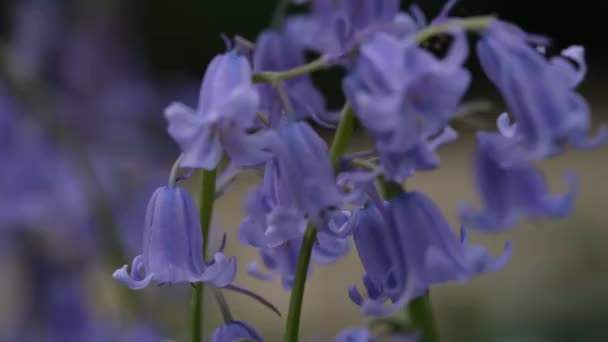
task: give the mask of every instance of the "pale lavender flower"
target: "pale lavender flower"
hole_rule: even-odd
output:
[[[224,325],[216,329],[213,334],[212,338],[212,342],[233,342],[238,341],[241,339],[247,339],[256,341],[263,342],[263,338],[259,334],[252,326],[242,321],[237,321],[235,320]]]
[[[217,252],[212,262],[207,264],[203,259],[202,249],[203,241],[198,214],[194,203],[187,191],[179,187],[169,187],[165,186],[156,190],[152,196],[147,208],[143,240],[143,253],[134,258],[129,275],[126,265],[114,272],[113,278],[130,288],[136,290],[144,288],[153,280],[159,284],[187,282],[208,282],[215,286],[221,287],[229,285],[234,278],[236,271],[236,258],[227,259],[222,252]]]
[[[564,51],[562,56],[548,60],[532,47],[530,42],[533,38],[518,28],[507,23],[495,21],[485,33],[477,48],[480,61],[486,74],[501,92],[517,125],[517,132],[514,134],[526,151],[514,153],[505,153],[502,163],[512,163],[541,158],[561,152],[566,141],[579,148],[594,148],[608,141],[608,129],[602,128],[598,136],[592,139],[586,138],[590,127],[590,111],[587,101],[573,89],[584,79],[585,70],[584,51],[581,47],[572,47]],[[578,69],[573,65],[563,58],[571,59],[578,64]]]
[[[183,153],[182,166],[187,167],[213,169],[217,166],[224,152],[231,158],[233,163],[244,166],[260,164],[271,156],[268,150],[268,136],[264,132],[254,133],[248,132],[256,120],[256,113],[259,102],[259,96],[251,80],[252,72],[249,63],[245,57],[240,56],[233,52],[228,52],[214,58],[208,67],[203,80],[197,108],[193,109],[181,103],[171,103],[164,112],[168,122],[168,132],[179,145]]]
[[[567,175],[568,191],[562,194],[556,195],[549,194],[543,174],[530,163],[519,163],[515,165],[503,165],[501,156],[508,152],[517,150],[517,143],[514,138],[509,138],[497,133],[480,132],[477,136],[477,144],[475,156],[475,180],[483,205],[483,210],[474,210],[469,204],[464,204],[461,209],[461,219],[466,223],[483,230],[494,231],[513,227],[525,217],[564,217],[571,213],[575,204],[577,181],[573,174]]]
[[[349,289],[349,295],[354,302],[362,307],[365,314],[373,316],[383,316],[389,314],[402,307],[411,299],[423,293],[428,287],[447,282],[462,282],[479,273],[493,272],[503,267],[510,257],[511,245],[507,243],[504,254],[497,259],[493,259],[488,250],[481,246],[468,244],[466,230],[462,227],[460,241],[454,234],[439,209],[426,195],[416,192],[406,192],[387,202],[361,210],[353,215],[353,235],[361,261],[366,271],[363,281],[369,298],[365,299],[354,286]],[[390,299],[392,306],[386,307],[382,304]]]
[[[455,31],[453,42],[445,57],[440,59],[418,46],[416,42],[409,39],[404,41],[383,33],[375,35],[373,39],[362,45],[353,71],[346,79],[344,85],[347,96],[353,105],[360,121],[371,135],[378,151],[386,176],[391,179],[401,181],[415,171],[432,169],[438,166],[439,161],[434,152],[438,146],[456,139],[457,133],[446,125],[454,114],[470,83],[470,74],[462,65],[467,56],[466,38],[463,32]]]

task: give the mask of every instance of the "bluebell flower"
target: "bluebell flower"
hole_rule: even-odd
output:
[[[517,125],[516,137],[524,148],[525,152],[511,153],[504,156],[503,164],[541,158],[561,152],[566,141],[578,148],[593,148],[608,141],[608,129],[603,128],[595,139],[586,138],[590,127],[590,111],[587,101],[573,89],[583,80],[586,69],[582,47],[573,47],[565,51],[563,56],[548,60],[530,45],[531,37],[517,27],[496,20],[485,33],[477,46],[478,55],[485,73],[501,92]],[[578,64],[578,69],[563,57],[570,59]]]
[[[259,342],[263,342],[263,339],[253,327],[248,324],[244,322],[235,320],[220,327],[215,330],[212,338],[212,342],[236,342],[242,339],[249,339],[254,340]]]
[[[366,272],[363,281],[369,298],[365,299],[353,285],[348,292],[352,300],[363,308],[364,313],[374,316],[383,316],[389,314],[402,307],[411,299],[421,294],[431,286],[448,282],[462,282],[479,273],[493,272],[503,267],[510,257],[511,245],[507,243],[504,254],[497,259],[493,259],[488,250],[481,246],[468,244],[466,230],[462,227],[460,241],[455,235],[439,209],[426,195],[418,192],[406,192],[392,199],[388,203],[378,204],[355,213],[353,217],[353,235],[360,258]],[[393,303],[390,307],[382,306],[388,299]]]
[[[200,223],[195,205],[187,191],[179,187],[165,186],[155,190],[148,204],[145,221],[143,243],[143,253],[134,258],[129,275],[126,265],[114,272],[113,278],[130,288],[136,290],[144,288],[153,280],[159,284],[187,282],[207,282],[215,286],[221,287],[229,285],[234,278],[236,271],[236,258],[227,259],[221,251],[216,253],[212,262],[208,264],[204,262],[202,250],[203,240]]]
[[[479,211],[465,203],[461,209],[461,218],[465,223],[481,229],[494,231],[513,227],[525,217],[564,217],[572,212],[575,202],[577,183],[576,178],[571,174],[566,177],[569,188],[567,192],[557,195],[551,195],[548,191],[546,183],[542,173],[529,163],[520,163],[516,165],[503,166],[501,156],[507,151],[517,150],[517,143],[514,138],[509,138],[497,133],[480,132],[477,136],[477,145],[475,155],[474,177],[483,205],[483,209]]]
[[[256,133],[250,133],[249,129],[254,125],[259,102],[259,96],[251,80],[252,73],[251,68],[247,59],[233,52],[229,52],[215,57],[207,68],[202,85],[197,108],[193,109],[181,103],[171,103],[164,112],[168,122],[168,132],[179,145],[183,153],[182,166],[195,168],[214,169],[221,160],[224,150],[234,163],[243,166],[258,165],[271,156],[268,150],[268,135],[263,132]]]
[[[301,238],[309,221],[318,229],[324,229],[334,216],[342,214],[337,210],[342,206],[343,200],[335,180],[326,144],[308,124],[303,122],[288,123],[278,130],[278,137],[273,146],[274,158],[267,163],[264,180],[247,202],[247,216],[241,224],[239,236],[242,243],[256,247],[276,247],[290,240]]]
[[[322,0],[313,2],[311,14],[289,17],[285,27],[288,36],[304,48],[316,50],[332,59],[336,57],[341,57],[352,49],[359,43],[375,32],[380,31],[402,36],[413,33],[417,28],[416,24],[407,14],[400,12],[400,0],[343,0],[335,1]]]
[[[356,62],[353,72],[346,78],[344,86],[347,97],[353,105],[358,118],[372,136],[387,176],[397,181],[401,181],[416,170],[432,169],[438,165],[438,158],[433,151],[440,145],[453,140],[458,135],[446,125],[454,114],[470,83],[470,74],[462,65],[467,56],[467,43],[463,32],[453,31],[453,42],[444,58],[440,59],[420,47],[413,39],[401,40],[386,34],[378,33],[360,48],[360,55]]]
[[[261,33],[257,40],[253,58],[253,68],[255,72],[282,71],[297,67],[305,63],[304,53],[283,31],[266,31]],[[327,125],[334,124],[337,118],[335,113],[331,113],[326,110],[325,100],[319,90],[315,88],[310,75],[304,75],[284,81],[286,89],[293,107],[295,119],[313,118],[318,123]],[[277,127],[283,120],[283,105],[273,85],[269,84],[257,84],[260,95],[260,111],[268,116],[271,127]]]

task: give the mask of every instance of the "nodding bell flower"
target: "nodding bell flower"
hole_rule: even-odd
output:
[[[259,96],[251,80],[252,72],[248,60],[234,52],[228,52],[213,59],[205,74],[200,92],[198,107],[193,109],[181,103],[172,103],[165,109],[165,116],[168,121],[168,132],[180,147],[183,153],[182,166],[212,170],[216,167],[225,151],[235,165],[242,166],[250,166],[260,164],[271,156],[268,150],[269,136],[265,131],[255,133],[249,132],[255,125]]]
[[[419,46],[413,39],[401,40],[387,34],[380,33],[361,46],[360,53],[352,73],[345,79],[344,85],[345,93],[355,109],[357,116],[372,137],[380,157],[385,174],[388,178],[400,182],[417,170],[428,170],[438,166],[439,161],[434,151],[441,145],[454,140],[458,135],[446,124],[454,114],[470,83],[470,74],[462,65],[467,56],[466,36],[460,31],[453,31],[452,35],[454,39],[445,57],[440,59]]]
[[[242,340],[251,340],[259,342],[263,342],[262,338],[253,327],[246,323],[238,320],[234,320],[216,329],[212,337],[212,342],[234,342]]]
[[[201,226],[195,204],[187,191],[180,187],[171,185],[158,188],[153,194],[148,204],[145,220],[143,243],[143,253],[135,257],[131,266],[131,273],[127,272],[127,264],[114,272],[113,278],[130,288],[136,290],[144,288],[152,281],[160,284],[185,282],[189,283],[200,282],[206,282],[218,287],[224,287],[231,284],[236,274],[236,258],[227,259],[221,251],[216,253],[212,262],[208,263],[204,262],[202,250],[203,242]]]
[[[362,307],[365,314],[373,316],[384,316],[392,313],[404,306],[409,300],[421,294],[431,286],[448,282],[462,282],[479,273],[493,272],[503,267],[510,257],[511,245],[507,243],[503,255],[494,260],[486,248],[481,246],[468,244],[466,230],[462,228],[460,241],[456,236],[439,209],[426,195],[418,192],[406,192],[391,199],[390,202],[363,209],[353,216],[353,235],[358,252],[366,273],[363,279],[369,298],[364,299],[354,286],[350,288],[349,295],[354,302]],[[383,305],[388,299],[394,304],[388,308]]]
[[[276,247],[288,241],[302,238],[308,222],[322,230],[326,227],[333,227],[329,223],[343,214],[338,209],[343,205],[343,198],[336,184],[326,144],[308,124],[303,122],[291,122],[278,130],[278,138],[273,146],[274,158],[267,163],[263,182],[248,201],[246,210],[248,215],[241,223],[239,235],[241,243],[259,248]]]
[[[370,330],[363,328],[348,328],[339,333],[334,340],[334,342],[373,342],[378,341],[374,337]]]
[[[587,135],[590,128],[590,111],[587,101],[573,89],[584,79],[586,71],[583,48],[578,46],[568,48],[559,56],[549,60],[529,44],[535,39],[513,25],[495,20],[485,33],[477,46],[478,56],[485,73],[500,91],[517,123],[517,131],[515,135],[527,152],[514,154],[504,158],[504,162],[516,163],[522,160],[539,159],[562,151],[564,143],[568,142],[578,148],[593,148],[608,141],[608,129],[603,128],[595,138],[589,139]],[[570,62],[578,63],[578,69]]]
[[[501,156],[507,151],[515,151],[517,143],[514,138],[509,138],[497,133],[480,132],[477,136],[477,142],[474,171],[475,180],[484,208],[480,211],[473,209],[469,204],[464,204],[461,209],[461,218],[464,223],[483,230],[494,231],[514,227],[524,216],[535,217],[564,217],[571,213],[575,203],[577,183],[576,178],[570,174],[565,177],[570,190],[562,194],[555,195],[549,194],[543,174],[528,162],[515,165],[503,165]]]

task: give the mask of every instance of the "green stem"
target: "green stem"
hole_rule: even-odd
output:
[[[352,106],[347,102],[341,112],[341,117],[330,152],[330,157],[335,171],[337,171],[340,158],[345,154],[348,145],[352,138],[355,125],[355,115]]]
[[[454,28],[461,28],[470,32],[474,32],[486,29],[495,18],[494,16],[476,16],[462,19],[452,19],[436,25],[432,25],[417,33],[415,38],[417,42],[422,42],[436,35],[448,32],[449,31]]]
[[[203,239],[203,252],[202,259],[206,258],[209,243],[211,222],[215,197],[215,190],[217,169],[211,170],[203,170],[202,174],[200,208],[199,212]],[[203,334],[203,313],[204,291],[204,283],[195,283],[193,288],[191,310],[192,342],[201,342]]]
[[[439,341],[432,312],[432,307],[430,301],[430,296],[428,292],[426,294],[411,301],[408,306],[408,311],[413,324],[422,331],[422,337],[421,342],[435,342]]]
[[[299,332],[301,312],[306,279],[308,271],[313,247],[316,240],[316,231],[315,227],[309,224],[304,235],[298,260],[296,275],[291,293],[287,323],[284,339],[285,342],[297,342],[299,337]]]
[[[297,269],[291,294],[286,328],[284,338],[284,342],[297,342],[299,338],[299,333],[300,321],[306,278],[308,271],[313,247],[316,240],[316,230],[314,226],[309,224],[304,235],[298,259]],[[354,126],[355,116],[351,106],[346,104],[342,113],[342,117],[332,144],[330,151],[330,157],[335,170],[337,166],[340,157],[345,153],[346,148],[352,137]]]
[[[276,83],[280,81],[284,81],[293,78],[326,68],[328,64],[325,58],[321,57],[309,63],[288,70],[282,71],[274,71],[254,73],[251,80],[255,83]]]
[[[273,14],[272,19],[272,27],[276,27],[277,28],[281,26],[286,15],[290,4],[289,0],[278,0],[278,3]]]

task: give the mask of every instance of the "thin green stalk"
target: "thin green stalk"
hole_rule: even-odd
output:
[[[421,338],[421,342],[438,342],[439,340],[435,325],[435,323],[432,312],[432,307],[430,301],[430,296],[428,292],[426,294],[411,301],[408,306],[408,310],[412,323],[421,330],[422,334]]]
[[[316,240],[316,231],[315,227],[309,224],[304,235],[298,260],[297,269],[295,278],[290,297],[289,310],[287,318],[287,324],[284,337],[284,342],[298,342],[299,334],[300,321],[306,278],[308,271],[313,247]]]
[[[209,241],[209,234],[211,225],[211,221],[215,199],[215,192],[217,169],[212,170],[203,170],[202,175],[200,205],[200,219],[203,238],[203,253],[202,258],[206,258]],[[192,342],[201,342],[203,335],[203,313],[204,287],[204,283],[197,283],[193,285],[191,309]]]
[[[297,268],[293,286],[291,293],[287,322],[284,338],[284,342],[297,342],[299,338],[299,333],[300,321],[306,278],[308,271],[313,247],[316,240],[316,230],[314,226],[309,224],[304,235],[298,260]],[[355,119],[353,110],[349,104],[346,104],[342,113],[342,117],[340,122],[330,150],[331,162],[337,170],[339,158],[345,153],[346,148],[352,137]]]
[[[345,154],[348,145],[352,138],[355,124],[355,117],[353,109],[351,105],[348,102],[341,111],[341,117],[332,146],[331,145],[330,156],[334,170],[337,171],[340,158]]]
[[[460,28],[470,32],[480,31],[488,27],[495,18],[494,16],[475,16],[473,17],[458,19],[451,19],[439,24],[429,26],[418,33],[415,38],[417,42],[422,42],[436,35],[448,32],[449,31],[454,28]]]
[[[273,14],[272,19],[272,27],[273,27],[277,28],[281,26],[289,8],[290,1],[288,0],[278,0],[278,3]]]
[[[275,83],[311,73],[328,67],[328,64],[325,58],[321,57],[309,63],[288,70],[282,71],[274,71],[254,73],[251,80],[255,83]]]

